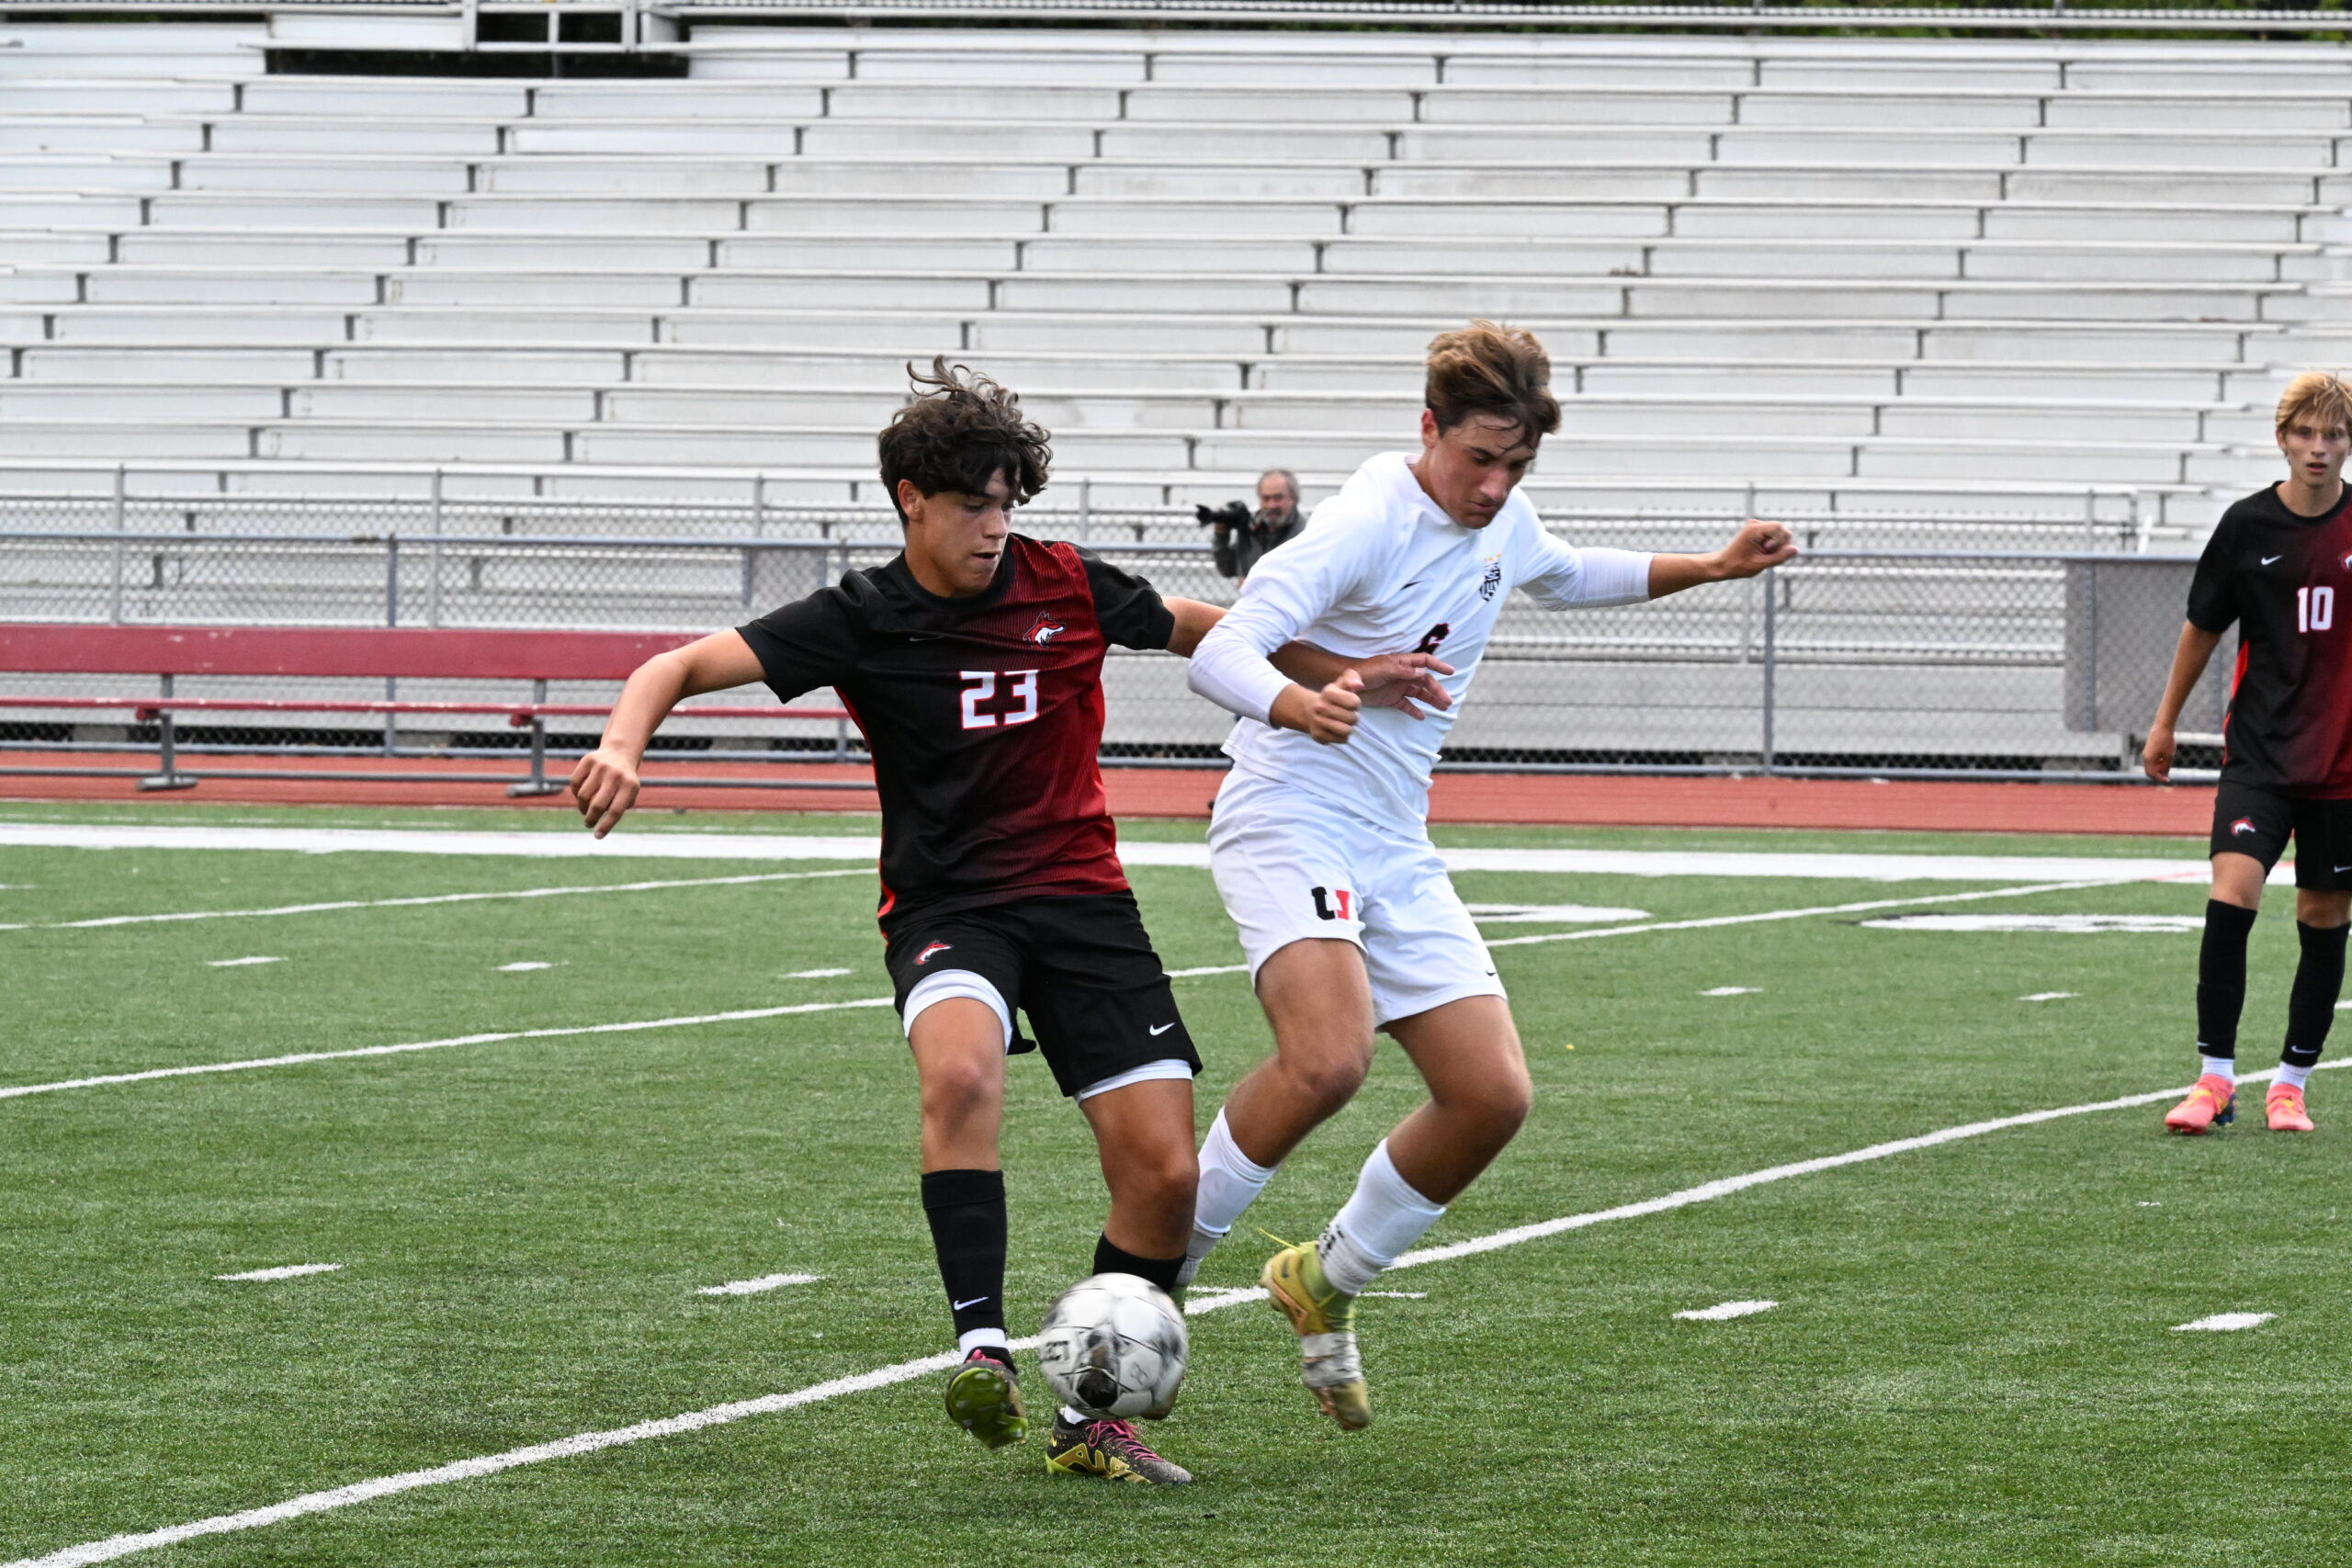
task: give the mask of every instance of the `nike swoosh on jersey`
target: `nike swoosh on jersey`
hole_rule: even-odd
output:
[[[2266,566],[2272,564],[2283,558],[2283,555],[2275,555],[2269,557],[2262,558],[2260,564]]]
[[[1148,1032],[1151,1036],[1157,1037],[1176,1026],[1173,1022],[1165,1024],[1149,1029]]]

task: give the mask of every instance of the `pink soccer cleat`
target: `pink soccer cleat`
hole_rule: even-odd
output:
[[[2265,1108],[2267,1126],[2269,1131],[2309,1133],[2316,1130],[2308,1114],[2302,1089],[2283,1084],[2273,1084],[2267,1093]]]
[[[2212,1073],[2201,1076],[2187,1097],[2165,1116],[2164,1125],[2172,1132],[2194,1135],[2205,1134],[2217,1125],[2226,1125],[2234,1119],[2234,1085],[2229,1080]]]

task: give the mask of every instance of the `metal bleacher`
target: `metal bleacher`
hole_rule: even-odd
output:
[[[912,360],[946,351],[1010,382],[1056,434],[1055,526],[1139,540],[1194,537],[1189,506],[1239,495],[1265,466],[1298,469],[1312,501],[1376,448],[1410,440],[1426,340],[1476,314],[1530,325],[1550,346],[1567,416],[1528,488],[1558,518],[1651,520],[1673,543],[1711,536],[1742,506],[1811,521],[1826,544],[2177,548],[2276,466],[2267,412],[2285,374],[2342,355],[2343,206],[2352,194],[2352,55],[2331,44],[1441,32],[1187,31],[693,25],[666,46],[682,77],[575,80],[290,73],[291,48],[384,48],[405,19],[306,16],[299,28],[241,21],[0,27],[0,529],[169,514],[187,529],[351,530],[376,500],[449,509],[454,531],[709,536],[880,512],[869,456]]]
[[[847,502],[910,355],[958,352],[1012,381],[1057,431],[1061,468],[1104,507],[1219,500],[1275,462],[1327,486],[1413,418],[1416,353],[1432,332],[1480,312],[1528,322],[1546,336],[1573,410],[1536,482],[1587,495],[1758,485],[1767,503],[1976,507],[2007,486],[2116,487],[2144,492],[2153,522],[2194,526],[2265,457],[2264,406],[2324,310],[2352,65],[2333,49],[1869,40],[1257,36],[729,28],[693,54],[685,80],[565,82],[264,75],[266,38],[249,26],[21,27],[0,56],[0,328],[13,352],[0,391],[0,459],[528,466],[592,494],[601,468],[770,469],[777,502]]]

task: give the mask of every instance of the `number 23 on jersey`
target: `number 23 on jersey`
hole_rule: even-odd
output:
[[[962,685],[960,708],[962,728],[968,731],[1026,724],[1039,717],[1038,669],[1006,671],[959,671]]]

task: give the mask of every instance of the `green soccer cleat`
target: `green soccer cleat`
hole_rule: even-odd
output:
[[[992,1450],[1024,1439],[1029,1423],[1018,1391],[1017,1375],[1009,1360],[985,1348],[975,1348],[951,1377],[944,1391],[944,1405],[951,1419]]]
[[[1164,1485],[1188,1483],[1193,1479],[1189,1471],[1159,1455],[1140,1439],[1130,1422],[1102,1418],[1073,1424],[1066,1415],[1057,1415],[1049,1440],[1046,1463],[1049,1473]]]
[[[1269,1260],[1261,1273],[1261,1283],[1300,1337],[1304,1382],[1321,1408],[1344,1430],[1358,1430],[1369,1426],[1372,1416],[1354,1328],[1355,1296],[1333,1289],[1324,1276],[1315,1243],[1286,1247]]]

